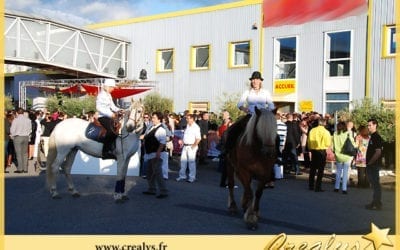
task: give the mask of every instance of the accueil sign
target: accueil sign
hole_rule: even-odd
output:
[[[282,80],[275,80],[274,82],[274,86],[273,91],[274,89],[274,94],[288,94],[295,93],[296,87],[296,81],[293,79],[286,79]]]

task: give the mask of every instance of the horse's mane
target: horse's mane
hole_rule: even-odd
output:
[[[277,130],[276,119],[273,113],[265,109],[257,110],[256,109],[256,113],[252,115],[252,116],[248,122],[242,137],[241,143],[248,146],[253,144],[256,138],[263,146],[271,146],[275,144],[276,134],[277,136]]]

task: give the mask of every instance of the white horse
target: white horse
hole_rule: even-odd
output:
[[[74,186],[71,175],[71,169],[76,153],[80,150],[89,155],[99,158],[102,156],[102,151],[103,143],[87,138],[85,132],[90,122],[77,118],[69,118],[59,123],[52,132],[49,139],[49,149],[47,159],[47,181],[52,198],[60,198],[56,186],[56,178],[60,168],[64,170],[69,190],[75,198],[81,196]],[[117,138],[115,142],[116,146],[113,152],[117,159],[117,178],[114,195],[115,202],[122,202],[128,199],[125,193],[125,179],[130,158],[137,152],[140,146],[140,141],[139,136],[143,129],[143,118],[144,108],[141,101],[132,101],[132,105],[126,110],[122,120],[121,133]]]

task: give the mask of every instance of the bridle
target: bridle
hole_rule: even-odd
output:
[[[143,113],[144,108],[142,104],[133,103],[130,107],[129,109],[126,109],[124,114],[125,118],[123,119],[123,123],[122,125],[123,127],[121,131],[126,131],[126,133],[122,132],[119,134],[121,146],[122,154],[124,154],[124,151],[123,140],[129,136],[131,132],[128,129],[128,122],[131,121],[133,122],[132,131],[133,132],[137,134],[136,130],[137,130],[138,125],[140,122],[140,120],[143,120],[143,116],[144,112]],[[129,111],[129,115],[127,119],[126,116],[128,113]]]
[[[136,130],[138,124],[140,120],[143,120],[143,113],[144,115],[143,109],[143,105],[139,105],[139,108],[132,108],[132,107],[129,109],[130,113],[129,112],[128,122],[129,120],[133,122],[133,126]],[[139,109],[139,113],[138,111]]]

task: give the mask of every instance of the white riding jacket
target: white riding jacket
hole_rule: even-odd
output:
[[[249,89],[251,90],[246,90],[242,95],[237,105],[238,108],[242,107],[240,106],[245,106],[246,102],[249,110],[249,113],[253,114],[255,111],[255,107],[260,108],[258,109],[265,108],[266,108],[272,111],[275,107],[273,103],[271,94],[267,90],[263,89],[261,89],[257,92],[253,89]]]
[[[111,94],[106,91],[103,88],[99,93],[96,100],[96,108],[99,114],[99,117],[109,117],[111,118],[113,114],[113,112],[117,112],[120,110],[114,103]]]

